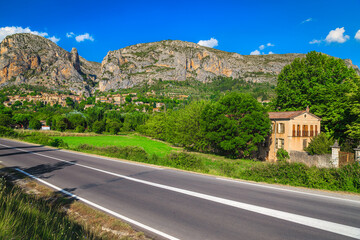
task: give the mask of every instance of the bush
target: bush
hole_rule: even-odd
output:
[[[36,119],[32,119],[31,121],[30,119],[29,128],[32,129],[37,130],[41,129],[42,125],[40,121]]]
[[[285,161],[289,159],[290,159],[289,153],[284,149],[281,148],[277,150],[276,156],[278,161]]]
[[[86,129],[82,126],[77,126],[75,130],[77,133],[83,133],[85,130]]]
[[[313,137],[311,141],[308,146],[304,150],[310,154],[311,155],[319,155],[331,153],[331,147],[334,143],[334,140],[330,138],[327,137],[325,133],[321,132],[318,136]]]
[[[8,127],[0,126],[0,136],[7,137],[16,137],[17,135],[17,134],[13,129]]]
[[[104,130],[105,132],[105,123],[102,121],[95,121],[92,126],[93,133],[94,132],[99,134],[102,133]]]
[[[69,145],[62,140],[62,139],[55,138],[50,140],[49,139],[48,145],[52,146],[53,147],[60,147],[67,148],[68,146]]]
[[[195,155],[183,152],[179,153],[170,153],[170,154],[166,156],[168,162],[170,166],[172,166],[188,170],[201,169],[205,168],[204,167],[204,163],[202,158],[198,157]]]

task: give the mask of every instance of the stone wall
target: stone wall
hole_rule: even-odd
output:
[[[298,162],[303,163],[309,166],[324,167],[326,168],[335,167],[332,160],[331,155],[332,154],[318,155],[310,155],[305,152],[294,151],[290,151],[290,162]]]

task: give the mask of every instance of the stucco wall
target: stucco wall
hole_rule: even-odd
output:
[[[310,155],[305,152],[294,151],[290,151],[290,162],[298,162],[303,163],[309,166],[324,167],[326,168],[335,167],[331,159],[331,154],[319,155]]]

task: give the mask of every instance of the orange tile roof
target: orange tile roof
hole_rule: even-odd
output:
[[[272,119],[290,119],[300,115],[306,112],[305,110],[301,111],[295,111],[279,112],[271,112],[267,113],[269,114],[269,118]]]

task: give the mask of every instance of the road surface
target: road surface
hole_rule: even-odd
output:
[[[234,181],[221,178],[128,162],[93,156],[2,139],[0,139],[0,160],[3,165],[14,168],[37,179],[43,183],[67,194],[72,194],[92,206],[127,221],[135,227],[158,239],[261,239],[360,239],[360,197],[356,196],[319,191],[277,186],[268,184],[259,184],[242,181]]]

